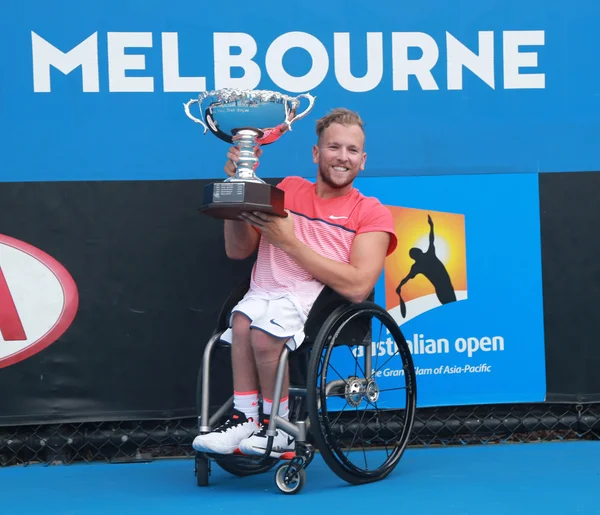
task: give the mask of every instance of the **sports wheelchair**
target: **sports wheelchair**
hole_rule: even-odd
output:
[[[388,476],[399,462],[408,443],[413,426],[416,407],[416,376],[410,350],[397,324],[388,312],[373,302],[374,292],[365,303],[351,303],[326,286],[313,305],[304,327],[305,339],[293,353],[285,344],[279,362],[271,416],[267,431],[268,443],[264,456],[224,455],[195,452],[195,475],[198,486],[207,486],[213,461],[226,471],[240,477],[263,473],[280,463],[275,474],[276,487],[284,494],[297,494],[306,481],[306,469],[312,460],[316,447],[327,465],[340,478],[355,485],[378,481]],[[208,433],[229,415],[233,404],[233,395],[210,416],[210,372],[215,350],[226,352],[230,360],[230,345],[220,341],[220,336],[227,329],[231,311],[249,289],[249,279],[232,290],[221,309],[215,329],[205,348],[197,386],[198,434]],[[270,456],[274,436],[278,427],[295,438],[295,450],[276,459]],[[289,420],[278,417],[278,411],[286,369],[289,361]],[[392,391],[401,392],[401,406],[390,407],[381,395]],[[367,463],[368,449],[383,457],[380,465],[370,468]],[[396,356],[400,362],[396,368],[383,368]],[[335,360],[341,351],[345,360],[354,358],[354,365]],[[379,323],[381,327],[379,335],[374,332]],[[385,378],[386,370],[396,370]],[[379,388],[383,376],[385,388]],[[392,337],[396,345],[389,345]]]

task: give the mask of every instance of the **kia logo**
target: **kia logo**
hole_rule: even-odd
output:
[[[78,307],[79,299],[76,284],[67,270],[56,260],[44,252],[22,241],[0,234],[0,369],[24,360],[40,352],[58,339],[68,329],[75,317]]]

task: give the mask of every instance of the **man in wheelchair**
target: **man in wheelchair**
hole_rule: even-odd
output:
[[[304,327],[309,311],[325,285],[352,303],[360,303],[369,296],[382,272],[385,258],[395,249],[397,243],[391,212],[376,199],[362,195],[352,184],[366,164],[364,123],[357,113],[340,107],[316,122],[317,141],[312,150],[314,164],[318,165],[316,183],[297,177],[287,177],[277,185],[285,192],[285,207],[288,214],[285,218],[258,212],[243,213],[238,221],[224,220],[225,251],[230,259],[246,259],[258,249],[248,292],[232,311],[229,329],[220,337],[231,345],[234,394],[233,412],[226,422],[209,433],[196,437],[192,445],[197,452],[231,454],[237,451],[247,455],[264,455],[267,447],[266,429],[269,425],[279,359],[284,345],[295,351],[304,339]],[[270,456],[275,458],[294,450],[294,438],[278,428]],[[280,397],[278,415],[287,420],[288,412],[289,370]],[[225,172],[230,176],[234,175],[239,153],[233,146],[229,149]],[[260,407],[259,392],[263,400]]]

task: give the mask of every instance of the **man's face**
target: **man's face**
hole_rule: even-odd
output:
[[[313,149],[313,160],[318,166],[318,172],[323,182],[335,189],[341,189],[351,184],[359,172],[364,169],[366,154],[364,150],[364,134],[360,127],[356,125],[347,126],[337,123],[333,123],[323,131],[320,142]]]

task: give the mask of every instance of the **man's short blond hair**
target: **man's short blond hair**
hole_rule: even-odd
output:
[[[319,119],[316,124],[316,131],[319,142],[325,129],[333,123],[338,123],[347,126],[355,125],[359,126],[363,133],[365,135],[364,123],[359,114],[354,111],[344,108],[335,108],[325,116]]]

